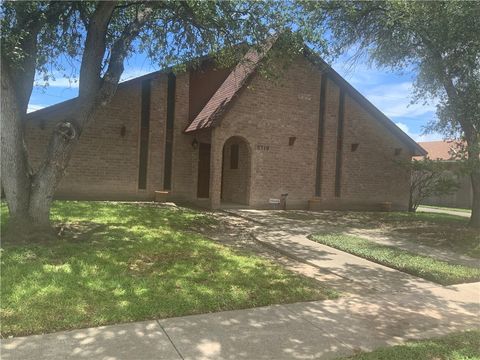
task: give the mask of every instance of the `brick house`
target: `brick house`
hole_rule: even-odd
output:
[[[424,150],[331,68],[322,64],[310,54],[298,57],[279,79],[272,82],[255,71],[263,56],[251,49],[234,69],[217,69],[208,58],[198,67],[176,75],[168,71],[159,71],[121,83],[111,103],[99,111],[84,132],[56,194],[57,198],[129,200],[153,200],[159,190],[168,199],[193,203],[213,208],[231,204],[239,204],[256,208],[271,208],[270,199],[277,199],[288,192],[287,208],[337,209],[377,209],[382,202],[392,202],[393,208],[406,209],[408,204],[409,174],[394,162],[425,154]],[[27,143],[36,166],[45,150],[49,132],[60,116],[65,116],[74,99],[28,114]]]

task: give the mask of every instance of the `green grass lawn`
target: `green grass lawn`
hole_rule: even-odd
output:
[[[480,279],[480,268],[475,268],[452,264],[429,257],[420,255],[390,246],[382,245],[360,237],[350,235],[336,234],[316,234],[311,236],[311,239],[315,241],[389,267],[441,284],[446,285],[479,281]]]
[[[441,248],[460,254],[480,259],[480,233],[477,229],[469,228],[468,225],[469,218],[463,216],[443,213],[423,212],[420,211],[415,213],[405,212],[377,213],[367,213],[368,215],[361,219],[365,227],[382,228],[385,232],[391,236],[401,235],[406,240],[410,239],[412,242],[434,247]]]
[[[386,226],[392,226],[392,234],[406,235],[414,242],[420,243],[429,246],[443,248],[456,253],[480,259],[480,232],[476,229],[468,227],[469,218],[458,215],[441,213],[423,212],[410,213],[406,212],[397,212],[385,214],[383,218]]]
[[[381,213],[381,217],[384,221],[389,222],[395,222],[399,223],[408,221],[409,222],[424,222],[438,225],[441,224],[449,224],[453,223],[462,224],[462,225],[468,222],[468,219],[462,216],[453,214],[442,213],[424,212],[420,211],[414,212],[410,212],[404,211],[402,212],[391,212]]]
[[[1,259],[1,318],[2,336],[32,334],[115,323],[262,306],[272,304],[333,298],[338,295],[311,279],[297,275],[253,254],[238,252],[214,242],[194,232],[197,227],[212,225],[212,220],[206,214],[186,209],[153,205],[99,202],[74,202],[56,201],[52,210],[52,219],[57,224],[62,224],[63,238],[53,242],[22,245],[2,244]],[[2,204],[2,225],[6,224],[8,218],[6,207]]]
[[[454,360],[480,360],[480,331],[467,331],[449,335],[439,338],[416,341],[411,341],[403,345],[381,348],[369,353],[362,353],[343,359],[356,360]]]

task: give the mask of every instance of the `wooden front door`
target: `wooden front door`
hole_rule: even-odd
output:
[[[210,161],[211,145],[206,143],[199,143],[199,151],[198,174],[198,179],[197,198],[209,198],[210,173]]]

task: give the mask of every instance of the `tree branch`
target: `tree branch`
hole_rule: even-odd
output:
[[[448,98],[451,103],[457,103],[459,94],[454,84],[451,76],[440,51],[428,37],[425,33],[419,32],[417,33],[427,51],[429,51],[432,58],[436,61],[441,73],[441,82],[444,88]],[[474,124],[464,119],[464,114],[460,114],[456,113],[456,120],[460,125],[465,135],[468,144],[470,147],[477,137]]]
[[[104,104],[108,102],[114,94],[119,82],[121,76],[124,70],[124,61],[132,42],[138,35],[144,26],[150,19],[154,12],[154,6],[149,6],[138,12],[135,20],[127,25],[118,39],[113,44],[107,70],[103,77],[100,91],[99,102],[100,104]]]
[[[87,36],[80,70],[79,85],[79,97],[93,98],[100,86],[101,77],[100,77],[103,58],[106,50],[106,36],[109,23],[113,12],[117,3],[113,1],[109,2],[101,1],[95,10],[89,22],[87,29]]]
[[[88,28],[89,22],[89,15],[86,11],[86,8],[84,7],[82,2],[78,1],[79,2],[74,2],[74,5],[78,12],[80,19],[82,22],[86,30]]]
[[[122,9],[124,9],[144,3],[144,1],[134,1],[121,5],[119,5],[115,6],[115,10]]]

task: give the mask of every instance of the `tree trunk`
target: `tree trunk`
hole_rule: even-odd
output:
[[[57,124],[51,137],[44,162],[35,174],[32,174],[28,161],[28,154],[25,143],[25,131],[24,112],[20,110],[11,79],[11,75],[2,62],[1,87],[2,85],[1,108],[1,170],[2,174],[1,181],[9,211],[9,219],[4,236],[10,241],[21,242],[42,239],[53,234],[49,216],[52,200],[58,184],[63,176],[82,128],[91,119],[95,104],[92,99],[86,99],[83,105],[79,104],[74,111],[75,119],[71,120],[65,120]]]
[[[24,177],[18,175],[2,178],[2,183],[4,187],[10,214],[6,236],[13,241],[40,241],[46,238],[51,238],[54,233],[50,220],[50,210],[55,191],[67,167],[80,133],[73,123],[65,120],[57,124],[51,137],[44,162],[35,174]],[[79,113],[84,116],[84,124],[90,119],[93,106],[87,106],[85,111]],[[23,183],[25,177],[29,182],[19,191],[15,191],[15,183]],[[7,168],[2,158],[2,173]],[[4,145],[2,132],[2,147]]]
[[[15,92],[15,87],[12,81],[11,74],[4,61],[2,61],[1,86],[2,86],[1,107],[1,168],[2,176],[1,180],[9,212],[9,218],[6,231],[3,235],[9,241],[19,242],[30,241],[39,236],[53,233],[49,218],[51,199],[56,186],[51,181],[49,191],[42,191],[40,184],[48,182],[47,177],[39,173],[33,177],[28,160],[28,154],[25,142],[25,123],[24,118],[25,112],[18,104],[18,97]],[[56,162],[55,158],[49,158],[50,161]]]
[[[416,210],[414,206],[413,197],[413,191],[415,190],[411,189],[410,190],[409,202],[408,207],[408,212],[415,212]]]
[[[1,181],[10,213],[9,226],[13,233],[16,229],[23,229],[29,227],[31,222],[28,215],[29,201],[29,190],[31,180],[26,149],[24,142],[24,127],[22,123],[22,117],[14,91],[10,75],[6,68],[5,64],[2,60],[1,89],[2,89],[1,104],[1,172],[2,174]]]
[[[65,172],[80,134],[80,130],[71,122],[64,120],[56,125],[47,149],[46,160],[33,177],[30,191],[29,214],[33,222],[39,227],[45,228],[50,226],[49,215],[52,202],[55,191]],[[84,123],[90,119],[91,115],[85,115]],[[90,110],[86,113],[90,114]]]
[[[473,194],[471,215],[469,223],[470,227],[476,228],[480,228],[480,142],[479,135],[474,127],[461,126],[464,128],[466,143],[467,141],[467,153],[468,157],[467,161],[469,164],[470,175]]]
[[[153,7],[148,7],[137,13],[135,20],[127,24],[113,45],[106,72],[102,79],[101,75],[106,48],[108,27],[117,2],[99,2],[95,10],[90,16],[80,70],[79,94],[75,106],[63,120],[56,125],[50,140],[44,162],[33,176],[30,172],[27,149],[24,144],[24,121],[27,106],[33,84],[33,79],[35,72],[35,60],[37,55],[36,40],[41,26],[35,27],[36,32],[32,31],[24,49],[29,56],[21,71],[16,72],[6,66],[6,60],[2,62],[2,174],[9,174],[1,178],[10,212],[9,228],[13,229],[13,235],[18,238],[51,230],[49,215],[53,197],[58,184],[63,176],[82,131],[92,117],[97,108],[108,103],[115,93],[123,68],[123,62],[129,51],[130,45],[153,14]],[[17,222],[24,226],[10,227],[10,225]],[[15,84],[21,84],[16,88]]]
[[[471,173],[471,179],[473,194],[472,205],[472,209],[471,216],[469,224],[472,227],[476,228],[480,228],[480,167],[478,162],[476,162],[476,165]],[[476,156],[478,157],[478,153]]]

